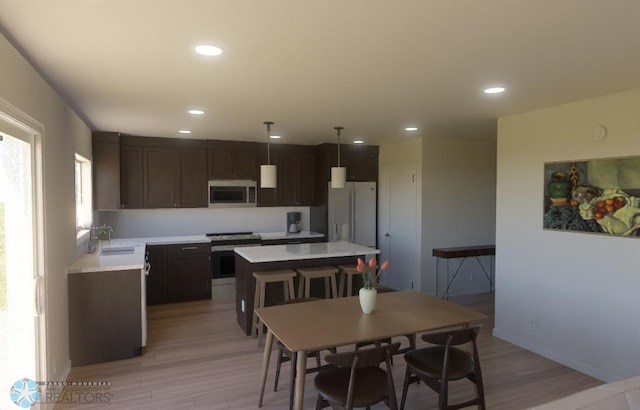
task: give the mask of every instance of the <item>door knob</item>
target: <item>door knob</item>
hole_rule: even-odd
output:
[[[386,237],[390,237],[390,234],[389,233],[385,233],[384,237],[385,236]]]

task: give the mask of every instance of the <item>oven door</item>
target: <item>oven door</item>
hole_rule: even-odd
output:
[[[212,279],[226,278],[231,277],[235,277],[235,253],[233,249],[227,250],[212,250],[211,255],[211,261]]]

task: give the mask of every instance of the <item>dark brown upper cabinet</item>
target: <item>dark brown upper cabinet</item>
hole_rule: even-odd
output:
[[[221,179],[234,179],[257,180],[257,152],[256,148],[258,144],[254,143],[227,141],[210,141],[208,147],[208,176],[210,180]]]
[[[143,201],[142,197],[143,189],[143,148],[139,146],[132,146],[121,144],[120,147],[120,207],[123,209],[134,209],[143,207]]]
[[[144,161],[144,192],[143,199],[145,208],[182,208],[207,207],[207,159],[205,150],[183,148],[143,147]]]
[[[120,208],[120,137],[119,133],[113,132],[93,132],[92,137],[93,197],[93,208],[97,210],[111,210]]]
[[[120,135],[120,208],[179,208],[208,207],[207,188],[207,157],[206,142],[201,140],[183,140],[164,138],[130,136]]]
[[[271,164],[277,166],[277,188],[260,188],[258,194],[258,205],[262,207],[269,206],[309,206],[313,204],[314,198],[314,178],[315,156],[313,146],[278,144],[271,152]],[[259,164],[267,164],[267,152],[261,152],[259,156]]]
[[[207,181],[215,179],[246,179],[260,182],[259,167],[267,162],[267,144],[252,142],[209,140],[185,140],[181,139],[129,136],[121,134],[96,132],[93,137],[94,151],[94,209],[139,208],[208,207]],[[323,205],[326,201],[327,189],[326,184],[330,179],[330,168],[337,165],[337,144],[322,144],[315,146],[287,144],[270,144],[271,163],[278,166],[278,187],[274,189],[258,189],[258,207],[283,206],[306,206]],[[347,181],[378,181],[378,147],[341,144],[341,165],[347,167]]]

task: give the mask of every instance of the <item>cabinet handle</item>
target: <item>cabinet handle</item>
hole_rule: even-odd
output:
[[[183,247],[180,249],[185,250],[195,250],[199,248],[196,246],[191,246],[189,247]]]

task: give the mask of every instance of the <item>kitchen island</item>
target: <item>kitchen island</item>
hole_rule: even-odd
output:
[[[251,322],[254,308],[253,304],[255,288],[255,280],[252,272],[288,269],[294,270],[304,267],[313,267],[330,265],[355,264],[358,258],[368,258],[373,255],[380,254],[379,250],[343,241],[331,242],[243,247],[235,248],[236,284],[236,310],[238,323],[247,336],[251,334]],[[282,286],[268,286],[265,300],[267,306],[274,304],[283,299],[283,293]],[[312,286],[312,295],[324,295],[323,281],[313,281]]]

